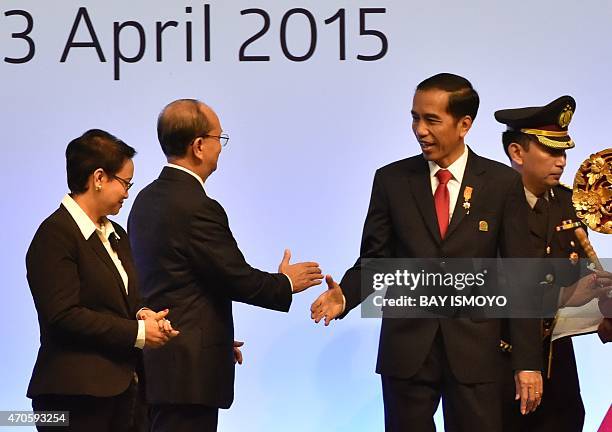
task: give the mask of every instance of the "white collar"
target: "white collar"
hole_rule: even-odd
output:
[[[534,194],[526,188],[524,186],[525,195],[528,203],[532,210],[535,206],[539,197]],[[548,202],[549,198],[549,194],[545,193],[542,198],[546,199]]]
[[[192,171],[182,166],[170,163],[166,163],[166,167],[174,168],[187,173],[194,177],[201,185],[204,190],[204,183],[202,179],[202,178]]]
[[[104,229],[100,229],[89,217],[73,198],[68,193],[62,199],[61,204],[64,206],[76,223],[85,239],[89,239],[94,232],[98,231],[104,234],[107,239],[110,237],[110,234],[114,233],[118,240],[120,238],[116,233],[113,224],[106,217],[104,220]]]
[[[468,146],[464,144],[464,150],[461,156],[445,169],[451,172],[452,176],[456,180],[460,183],[462,182],[468,158]],[[429,168],[430,172],[430,177],[434,177],[439,170],[443,169],[436,163],[432,161],[428,161]]]

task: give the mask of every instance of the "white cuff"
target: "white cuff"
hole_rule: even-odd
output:
[[[292,294],[294,290],[293,289],[293,284],[291,279],[287,274],[283,273],[287,278],[290,284],[291,290]]]
[[[143,349],[145,345],[146,336],[145,329],[145,324],[144,320],[138,320],[138,330],[137,337],[135,342],[134,347],[141,349]]]

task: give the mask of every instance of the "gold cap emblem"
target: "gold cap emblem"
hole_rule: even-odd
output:
[[[573,111],[570,105],[566,105],[566,106],[559,116],[558,123],[561,128],[567,128],[569,125],[573,116]]]

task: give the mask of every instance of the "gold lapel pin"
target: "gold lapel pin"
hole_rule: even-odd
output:
[[[488,225],[487,221],[483,220],[482,220],[480,221],[479,222],[479,230],[483,232],[487,232],[488,230]]]

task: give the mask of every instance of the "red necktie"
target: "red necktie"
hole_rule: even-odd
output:
[[[441,169],[435,174],[439,181],[439,182],[434,195],[435,206],[441,238],[444,239],[449,223],[449,217],[450,195],[447,186],[448,181],[452,178],[452,174],[447,169]]]
[[[598,432],[608,432],[612,430],[612,406],[610,409],[609,407],[607,414],[604,418],[603,422],[598,430]]]

